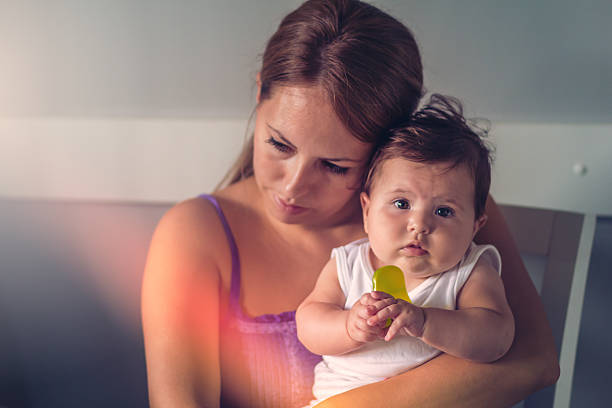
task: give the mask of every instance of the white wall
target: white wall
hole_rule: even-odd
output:
[[[265,43],[284,15],[298,5],[301,0],[52,0],[0,0],[0,116],[135,117],[246,118],[252,107],[254,78]],[[517,0],[511,1],[495,0],[372,0],[412,28],[421,47],[427,88],[431,91],[454,94],[465,101],[471,114],[502,122],[587,123],[612,123],[612,54],[610,50],[612,3],[608,0]]]
[[[495,198],[502,203],[572,211],[593,214],[612,214],[612,125],[583,125],[503,123],[492,128],[492,138],[497,150],[491,190]]]
[[[247,126],[247,120],[191,120],[47,118],[0,119],[0,195],[26,198],[138,201],[177,201],[212,190],[221,179],[241,149]]]

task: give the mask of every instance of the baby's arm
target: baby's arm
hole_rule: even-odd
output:
[[[502,282],[497,272],[485,261],[479,260],[457,298],[457,310],[449,310],[434,308],[421,308],[401,301],[382,310],[374,317],[368,320],[368,324],[378,324],[382,319],[391,318],[395,320],[389,328],[386,339],[391,339],[402,327],[409,334],[420,338],[426,343],[452,355],[478,362],[490,362],[501,358],[511,346],[514,336],[514,320],[506,299]]]
[[[344,310],[345,296],[338,281],[336,263],[332,258],[323,269],[312,292],[306,298],[298,308],[296,314],[297,331],[299,340],[312,352],[317,354],[334,355],[342,354],[358,348],[367,341],[371,341],[382,337],[384,333],[384,324],[368,325],[366,320],[388,305],[395,303],[395,299],[389,296],[380,299],[374,298],[368,293],[364,294],[350,310]]]

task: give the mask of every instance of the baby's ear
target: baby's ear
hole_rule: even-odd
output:
[[[488,217],[486,214],[482,214],[480,217],[475,220],[474,224],[473,237],[471,238],[474,238],[478,231],[486,224]]]
[[[360,199],[362,210],[364,229],[367,235],[368,232],[367,229],[367,219],[369,210],[370,202],[371,202],[369,197],[367,193],[365,192],[361,192],[360,195]]]

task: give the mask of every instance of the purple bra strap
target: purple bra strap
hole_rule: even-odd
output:
[[[205,199],[206,199],[212,203],[216,209],[219,217],[224,229],[231,254],[232,268],[231,275],[230,298],[230,306],[234,311],[241,312],[241,308],[239,304],[240,288],[240,262],[237,245],[226,218],[218,202],[214,196],[207,194],[203,194],[198,196]]]

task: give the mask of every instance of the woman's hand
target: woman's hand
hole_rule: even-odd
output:
[[[383,292],[372,292],[370,293],[365,293],[353,306],[350,310],[346,320],[346,329],[350,338],[357,342],[364,343],[379,339],[385,336],[385,327],[386,318],[375,323],[369,323],[369,320],[377,315],[381,311],[397,303],[397,300],[391,296]]]

